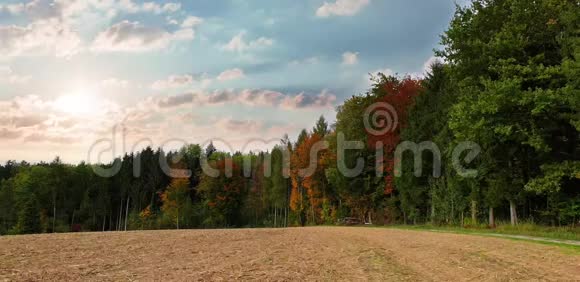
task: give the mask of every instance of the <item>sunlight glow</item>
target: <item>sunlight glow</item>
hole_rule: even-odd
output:
[[[66,113],[74,115],[93,115],[98,113],[101,104],[92,92],[87,90],[83,90],[60,96],[55,102],[55,108],[60,111]]]

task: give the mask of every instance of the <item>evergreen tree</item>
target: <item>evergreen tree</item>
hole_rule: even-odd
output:
[[[21,234],[31,234],[40,233],[42,229],[41,225],[39,204],[35,194],[30,194],[28,200],[24,204],[19,212],[17,224],[15,229],[16,233]]]

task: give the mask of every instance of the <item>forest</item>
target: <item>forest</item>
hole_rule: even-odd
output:
[[[508,221],[515,226],[523,221],[545,226],[574,226],[580,224],[580,3],[576,0],[476,0],[466,7],[458,6],[446,32],[441,35],[441,48],[433,52],[439,59],[424,77],[371,75],[372,86],[367,92],[353,95],[336,108],[336,121],[331,124],[322,116],[296,137],[282,136],[279,145],[268,151],[248,153],[218,151],[212,143],[205,148],[194,143],[171,153],[152,147],[125,154],[106,166],[120,165],[120,171],[111,177],[98,177],[93,168],[101,164],[65,164],[58,157],[48,163],[7,162],[0,167],[0,235],[83,231],[107,231],[157,229],[275,227],[339,224],[344,218],[352,217],[369,224],[426,224],[458,226],[483,225],[494,227],[498,221]],[[392,126],[387,132],[372,132],[368,127],[367,110],[377,105],[387,105],[396,112],[397,123],[388,118],[374,120],[375,124]],[[422,144],[427,141],[437,146],[441,159],[433,151],[423,150],[414,156],[409,150],[397,155],[399,144]],[[481,152],[476,156],[457,155],[455,149],[466,142],[476,143]],[[189,169],[190,175],[167,174],[160,165],[159,159],[167,159],[174,170]],[[360,141],[364,146],[344,151],[339,140]],[[462,160],[462,166],[477,173],[468,175],[456,169],[456,159]],[[216,178],[202,171],[205,160],[218,174]],[[344,173],[344,168],[361,168],[353,175]],[[314,164],[315,170],[306,175],[300,171]]]

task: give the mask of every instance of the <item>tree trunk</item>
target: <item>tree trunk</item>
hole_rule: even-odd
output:
[[[472,223],[473,225],[477,225],[477,201],[473,200],[471,202],[471,217]]]
[[[105,230],[106,216],[107,215],[103,215],[102,230],[103,233]]]
[[[495,208],[491,207],[489,209],[489,225],[491,228],[495,228],[495,222],[494,213],[494,209]]]
[[[129,203],[130,199],[131,198],[127,197],[126,206],[125,214],[124,231],[127,231],[128,213],[129,211]]]
[[[178,230],[179,228],[179,209],[177,209],[177,215],[176,226]]]
[[[56,201],[55,199],[53,206],[53,220],[52,229],[52,233],[55,233],[56,217]]]
[[[512,200],[509,201],[510,205],[510,213],[511,225],[514,226],[518,224],[517,213],[516,209],[516,205],[514,201]]]
[[[123,200],[121,197],[121,202],[119,206],[119,214],[117,220],[117,224],[116,231],[120,231],[121,227],[122,217],[123,204]]]

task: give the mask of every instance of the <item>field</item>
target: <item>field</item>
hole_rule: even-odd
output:
[[[468,235],[380,228],[312,227],[306,228],[272,229],[192,230],[57,234],[0,237],[0,281],[71,280],[115,281],[138,280],[293,280],[438,280],[498,280],[521,279],[572,280],[580,278],[580,256],[577,251],[560,247],[528,242]]]

